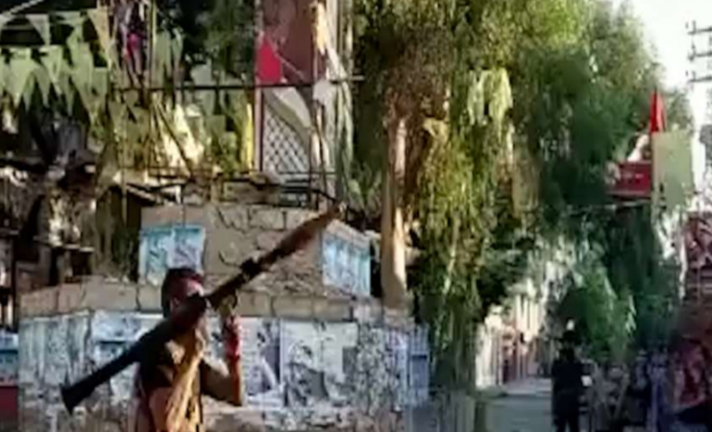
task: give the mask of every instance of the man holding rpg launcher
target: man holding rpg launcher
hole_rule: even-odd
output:
[[[191,331],[164,346],[155,357],[141,361],[136,375],[129,432],[203,432],[201,395],[205,394],[216,399],[238,406],[243,404],[242,380],[241,376],[239,322],[236,316],[223,320],[222,327],[224,354],[229,374],[224,373],[207,363],[203,357],[209,338],[205,318],[201,319]],[[204,294],[202,277],[190,268],[170,269],[164,280],[161,291],[161,303],[164,316],[168,317],[182,304],[192,296]]]

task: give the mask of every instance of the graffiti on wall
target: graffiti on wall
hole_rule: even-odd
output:
[[[359,412],[366,415],[402,410],[415,395],[422,395],[424,383],[429,382],[428,367],[413,373],[415,353],[422,357],[427,351],[426,337],[422,332],[411,335],[407,332],[353,323],[327,323],[311,321],[291,321],[245,317],[242,321],[242,367],[248,407],[262,412],[264,424],[279,425],[282,430],[310,430],[316,424],[351,421],[347,413]],[[24,399],[34,401],[33,409],[57,409],[59,385],[82,377],[89,371],[111,360],[159,322],[161,316],[126,312],[103,312],[99,311],[49,318],[36,318],[21,321],[20,389]],[[120,407],[130,398],[135,368],[130,368],[96,390],[103,408]],[[207,356],[210,363],[220,363],[222,355],[220,327],[217,317],[208,320],[211,337]],[[226,407],[208,403],[205,408],[210,415],[224,415]],[[412,384],[418,387],[414,394]]]
[[[9,240],[5,239],[0,239],[0,287],[12,287],[12,263],[13,259],[12,252],[12,244]]]
[[[335,407],[347,406],[352,392],[352,380],[356,356],[357,328],[355,324],[327,324],[312,322],[291,322],[283,324],[282,335],[283,352],[282,363],[285,380],[285,402],[291,408],[307,408],[326,402]]]
[[[411,406],[420,406],[426,403],[429,398],[430,376],[430,360],[428,338],[428,332],[426,327],[416,327],[409,335],[408,347],[409,351],[408,382],[409,393],[408,404]]]
[[[406,333],[378,327],[364,325],[359,328],[358,337],[358,344],[359,348],[356,377],[356,399],[360,404],[359,408],[369,414],[375,415],[378,411],[388,407],[398,410],[402,409],[407,403],[408,383],[408,339]]]
[[[326,232],[323,237],[322,267],[324,280],[324,284],[344,290],[351,294],[366,297],[370,295],[371,289],[370,255],[369,244],[367,240],[359,241],[353,236],[344,235],[340,233]]]
[[[176,267],[190,267],[202,272],[202,260],[206,234],[203,227],[191,225],[172,225],[147,228],[142,230],[140,238],[139,261],[139,275],[141,282],[156,286],[160,285],[168,269]]]
[[[17,384],[18,374],[18,338],[16,334],[4,332],[0,332],[0,386],[12,386]]]
[[[281,342],[280,337],[280,326],[278,320],[252,319],[242,319],[241,324],[241,330],[242,366],[248,405],[252,406],[270,408],[283,406],[282,393],[282,383],[280,357]]]

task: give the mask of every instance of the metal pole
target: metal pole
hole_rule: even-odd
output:
[[[712,27],[705,27],[707,28],[695,29],[694,29],[688,32],[688,35],[693,36],[703,34],[712,34]]]
[[[689,81],[692,85],[693,84],[712,83],[712,75],[708,75],[710,76],[705,76],[703,77],[690,79]]]
[[[47,0],[31,0],[27,2],[17,6],[7,11],[0,14],[0,16],[11,17],[11,16],[30,8],[40,4]]]
[[[310,88],[315,86],[317,82],[303,82],[301,83],[284,83],[270,84],[248,83],[242,83],[205,85],[183,84],[170,89],[163,87],[159,87],[149,86],[143,89],[135,87],[128,87],[119,89],[116,91],[123,93],[135,91],[145,91],[153,93],[162,93],[180,91],[196,91],[245,90],[273,89],[290,88]],[[326,81],[332,84],[340,84],[354,82],[363,82],[364,78],[359,76],[345,78]]]

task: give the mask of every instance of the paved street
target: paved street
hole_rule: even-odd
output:
[[[505,395],[493,399],[488,408],[488,432],[549,432],[553,431],[550,402],[550,381],[541,379],[530,380],[505,388]]]

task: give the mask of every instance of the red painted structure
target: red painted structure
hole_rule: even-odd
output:
[[[18,389],[16,385],[6,385],[4,386],[0,386],[0,422],[4,423],[11,422],[16,422],[18,418]]]
[[[652,189],[652,163],[648,161],[640,162],[624,162],[617,165],[617,171],[611,194],[617,198],[632,199],[646,199],[650,198]]]

